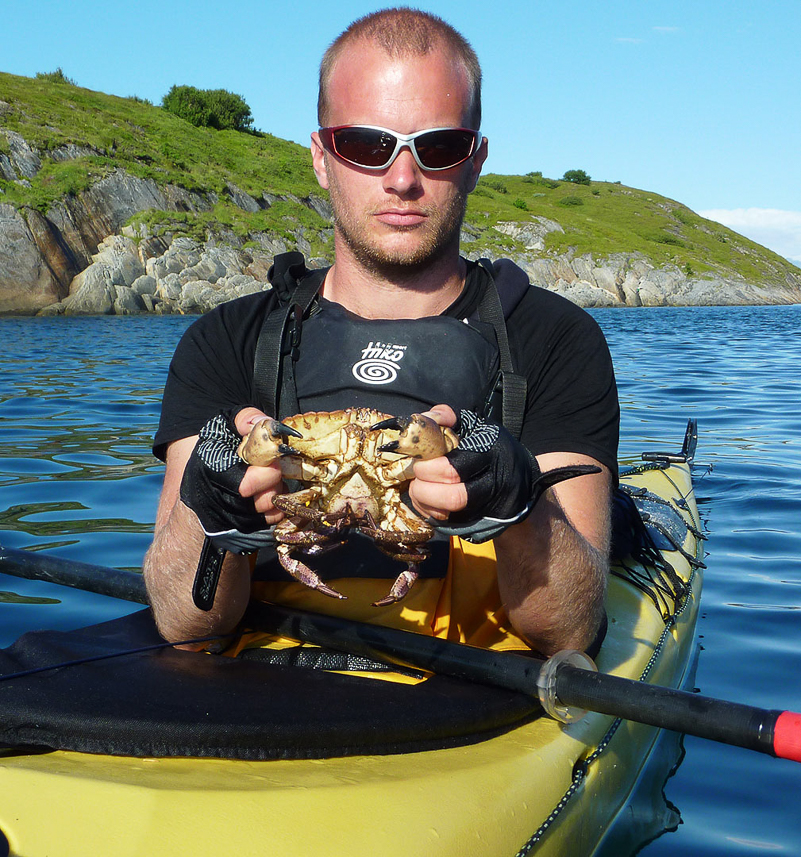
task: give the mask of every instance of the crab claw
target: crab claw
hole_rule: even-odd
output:
[[[401,431],[408,426],[409,418],[400,417],[390,417],[370,426],[370,430],[372,431],[384,429],[391,429]]]
[[[237,451],[240,456],[247,464],[265,466],[283,455],[300,455],[297,450],[282,441],[282,438],[291,437],[303,438],[299,431],[272,418],[267,418],[255,424],[249,433],[240,444]]]
[[[401,431],[398,439],[385,443],[377,448],[382,452],[392,452],[418,459],[432,459],[446,454],[458,445],[458,438],[449,428],[441,427],[432,419],[421,414],[413,414],[407,417],[393,417],[372,425],[371,430],[389,429]]]

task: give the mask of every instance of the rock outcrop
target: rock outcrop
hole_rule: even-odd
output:
[[[532,259],[528,257],[516,260],[528,273],[532,281],[564,296],[583,307],[690,306],[788,304],[801,302],[801,269],[795,279],[790,274],[784,282],[751,283],[738,277],[691,276],[674,265],[658,268],[637,254],[613,254],[599,261],[588,254],[578,257],[563,256]]]
[[[108,314],[127,315],[147,312],[161,314],[177,313],[196,314],[205,312],[222,302],[267,288],[267,275],[273,254],[260,249],[240,249],[208,243],[200,244],[186,237],[177,237],[168,243],[162,240],[136,242],[127,235],[112,235],[102,241],[88,266],[74,278],[66,298],[41,310],[40,314]]]

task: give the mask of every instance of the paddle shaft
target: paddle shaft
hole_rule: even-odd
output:
[[[64,559],[43,553],[6,548],[0,545],[0,572],[21,578],[38,580],[88,591],[107,596],[143,604],[147,603],[144,580],[141,574],[133,572]]]
[[[801,761],[801,714],[762,709],[585,670],[563,664],[556,673],[556,693],[560,703],[794,760]],[[508,689],[537,696],[537,679],[545,661],[525,655],[487,650],[409,632],[253,601],[248,607],[244,620],[248,626],[289,638],[397,664]],[[66,585],[134,602],[146,603],[144,580],[136,573],[71,561],[50,556],[0,547],[0,573]]]
[[[801,715],[757,708],[578,668],[563,664],[556,673],[556,695],[561,703],[703,738],[801,761]],[[398,630],[296,610],[277,605],[252,602],[244,619],[251,625],[271,633],[380,660],[535,695],[537,691],[537,679],[545,661],[533,657],[507,652],[496,652]],[[776,737],[782,752],[777,752]]]

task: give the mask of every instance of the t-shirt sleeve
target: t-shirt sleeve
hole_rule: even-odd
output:
[[[262,293],[225,304],[196,320],[186,331],[179,342],[170,364],[163,397],[160,420],[153,444],[154,455],[164,461],[167,446],[173,441],[195,435],[207,421],[224,410],[255,405],[253,386],[253,365],[255,346],[264,316],[273,302],[269,296]]]
[[[510,340],[514,336],[513,350],[518,353],[518,365],[527,377],[528,389],[526,411],[521,439],[532,453],[573,452],[589,455],[608,467],[616,477],[620,413],[613,365],[608,346],[599,325],[587,312],[553,293],[539,293],[535,311],[524,312],[522,325],[510,326]]]

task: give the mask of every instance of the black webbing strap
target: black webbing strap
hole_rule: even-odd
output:
[[[502,424],[517,440],[521,437],[527,392],[527,382],[525,376],[519,374],[514,371],[503,308],[493,274],[491,261],[482,258],[477,264],[489,278],[483,290],[478,309],[479,320],[493,325],[499,350],[500,380],[502,387]]]
[[[324,280],[326,268],[313,272],[300,281],[286,305],[282,305],[266,316],[258,338],[254,361],[254,386],[258,405],[270,416],[280,419],[298,412],[297,394],[294,381],[294,363],[297,359],[302,321]],[[290,360],[283,360],[284,356],[289,356]]]
[[[393,672],[410,677],[423,678],[425,673],[421,671],[380,662],[364,656],[351,654],[330,649],[304,646],[297,646],[278,650],[265,648],[246,648],[236,656],[243,660],[254,660],[260,662],[300,668],[315,669],[343,672]]]

